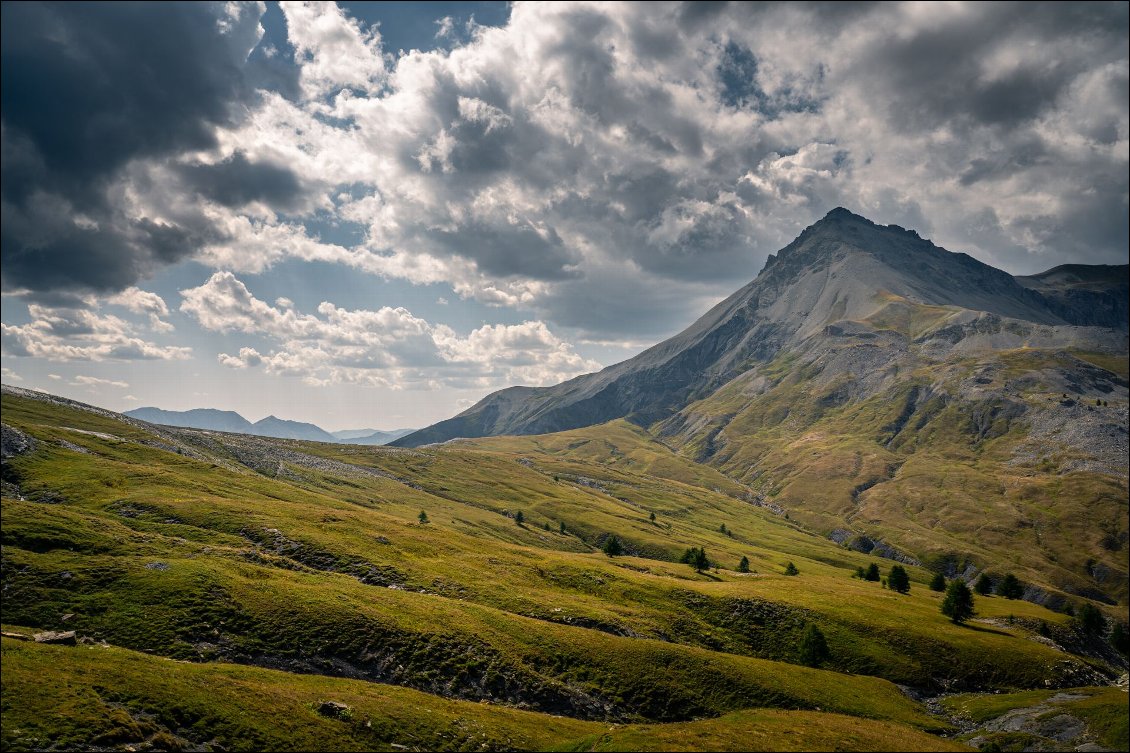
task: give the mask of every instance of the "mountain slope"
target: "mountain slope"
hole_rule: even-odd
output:
[[[1126,287],[1110,289],[1119,268],[1087,295],[1109,296],[1111,305],[1098,310],[1086,301],[1055,293],[1046,279],[1020,281],[965,254],[951,253],[898,226],[880,226],[838,207],[769,259],[759,277],[719,304],[683,332],[623,363],[547,388],[513,387],[494,393],[462,413],[393,442],[393,446],[416,446],[462,437],[545,433],[591,425],[626,416],[642,426],[672,415],[692,401],[708,395],[756,362],[768,362],[784,349],[797,344],[841,320],[859,321],[879,313],[893,302],[940,307],[934,325],[981,326],[1006,319],[1024,323],[1022,327],[1060,328],[1077,324],[1094,324],[1126,330]],[[1105,337],[1055,330],[1041,333],[1046,341],[1077,339],[1099,349]]]

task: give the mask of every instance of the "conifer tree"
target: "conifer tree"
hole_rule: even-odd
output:
[[[988,596],[993,590],[993,584],[987,573],[982,573],[979,577],[975,584],[974,589],[979,596]]]
[[[429,519],[425,511],[421,510],[418,516],[418,521],[419,519],[420,524],[429,524]]]
[[[930,590],[937,592],[944,592],[946,589],[946,581],[945,576],[941,573],[937,573],[931,581],[929,585]]]
[[[750,567],[749,560],[747,556],[743,556],[740,561],[738,566],[737,571],[741,573],[746,573],[750,572]]]
[[[799,571],[793,562],[789,561],[787,564],[784,573],[787,576],[794,576],[799,575]]]
[[[996,585],[996,593],[1008,599],[1016,599],[1021,597],[1024,592],[1023,586],[1015,575],[1011,573],[1006,573]]]
[[[799,657],[802,664],[814,667],[818,666],[829,657],[830,653],[824,635],[815,624],[809,623],[806,627],[798,646]]]
[[[899,593],[908,593],[910,589],[910,582],[908,574],[902,566],[897,564],[892,566],[887,580],[890,588]]]
[[[623,555],[623,548],[621,543],[615,535],[611,535],[606,540],[602,548],[602,552],[611,557]]]
[[[871,563],[865,572],[864,579],[868,581],[877,582],[881,580],[880,572],[877,563]]]
[[[974,615],[974,602],[972,593],[965,583],[958,579],[953,579],[947,589],[946,596],[941,605],[941,612],[955,623],[960,624]]]

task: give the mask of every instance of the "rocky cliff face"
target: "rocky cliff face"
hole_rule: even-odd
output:
[[[830,212],[769,260],[757,278],[711,310],[682,333],[624,362],[549,388],[515,387],[496,392],[461,414],[397,440],[393,445],[416,446],[463,437],[545,433],[591,425],[623,417],[645,426],[672,416],[694,401],[708,396],[758,363],[767,363],[788,350],[808,347],[855,330],[862,321],[875,348],[883,343],[893,351],[874,360],[896,355],[907,336],[941,359],[948,353],[1026,345],[1040,347],[1078,347],[1105,352],[1126,352],[1127,268],[1060,268],[1029,278],[1016,278],[965,255],[948,252],[900,226],[879,226],[842,208]],[[904,326],[908,331],[892,341],[883,331]]]

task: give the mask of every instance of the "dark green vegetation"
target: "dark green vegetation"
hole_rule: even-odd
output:
[[[1076,655],[1030,639],[1041,620],[1060,636],[1082,635],[1068,617],[1026,602],[984,599],[977,608],[993,625],[957,626],[939,614],[940,596],[921,587],[904,596],[843,576],[870,560],[748,500],[746,488],[661,446],[625,423],[584,430],[615,444],[593,447],[583,433],[416,450],[317,444],[149,426],[71,404],[4,391],[5,448],[2,553],[5,631],[72,630],[113,648],[41,646],[4,640],[3,748],[118,746],[173,738],[237,749],[303,747],[320,735],[342,749],[386,746],[605,749],[627,747],[747,747],[942,748],[949,743],[924,734],[947,727],[892,684],[984,690],[1094,684],[1118,672],[1098,655]],[[711,552],[711,564],[749,561],[751,574],[679,564],[688,548]],[[351,707],[349,719],[319,715],[316,705],[331,699]],[[911,581],[926,584],[933,573],[906,565]],[[612,539],[623,548],[615,558],[602,553]]]
[[[941,605],[941,613],[949,618],[955,623],[963,623],[975,614],[973,597],[969,588],[959,580],[953,580],[948,587],[945,597]]]

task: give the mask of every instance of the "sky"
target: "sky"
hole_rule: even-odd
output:
[[[551,384],[623,360],[679,330],[758,273],[766,258],[835,206],[914,230],[938,244],[1020,275],[1067,263],[1125,264],[1128,257],[1128,3],[301,3],[25,3],[2,6],[0,261],[3,381],[119,410],[150,405],[172,410],[206,407],[313,422],[326,429],[420,427],[451,416],[502,386]]]

